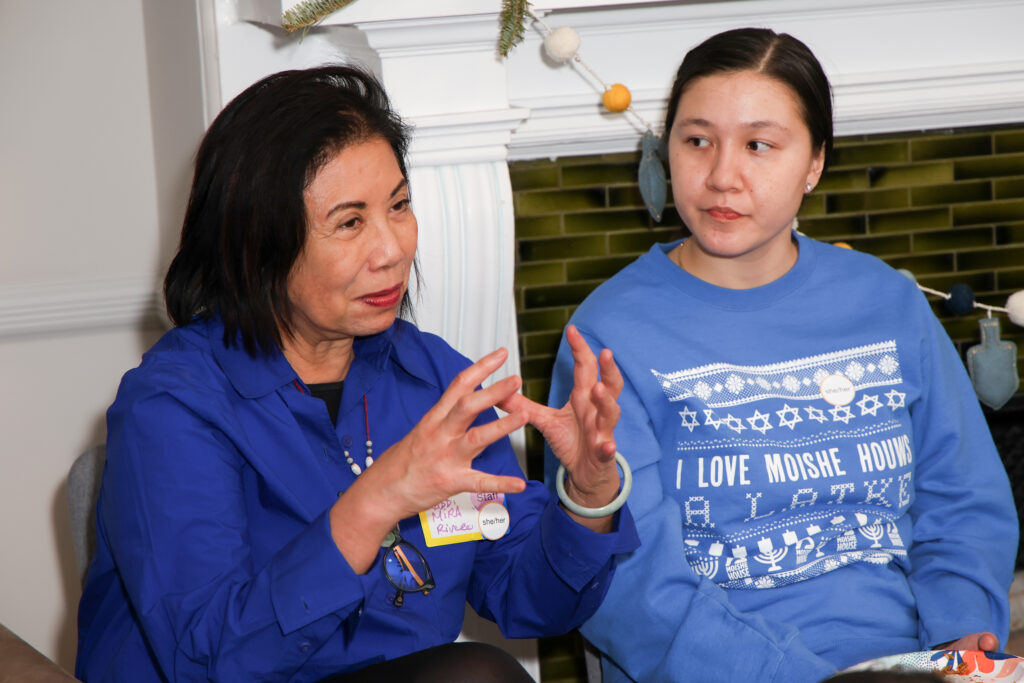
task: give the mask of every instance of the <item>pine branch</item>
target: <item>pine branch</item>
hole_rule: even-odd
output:
[[[530,4],[527,0],[502,0],[502,10],[500,14],[500,30],[498,46],[499,54],[503,57],[507,57],[512,48],[525,38],[525,24],[527,16],[527,11]]]
[[[330,14],[354,2],[354,0],[305,0],[283,13],[282,20],[282,27],[289,32],[294,32],[301,29],[307,29],[318,23]]]

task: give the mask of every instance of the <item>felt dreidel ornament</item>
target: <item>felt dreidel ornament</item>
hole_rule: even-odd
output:
[[[1019,386],[1016,347],[1014,343],[1000,339],[1000,324],[998,318],[989,317],[979,320],[981,343],[969,348],[966,354],[966,358],[969,374],[980,401],[992,408],[998,410],[1015,394]]]

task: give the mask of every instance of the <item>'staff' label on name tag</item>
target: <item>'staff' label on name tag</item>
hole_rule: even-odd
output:
[[[503,504],[504,494],[490,493],[474,494],[463,492],[443,501],[419,514],[426,544],[430,547],[484,539],[494,540],[504,535],[509,527],[509,515]],[[486,530],[482,534],[482,526],[486,526]]]

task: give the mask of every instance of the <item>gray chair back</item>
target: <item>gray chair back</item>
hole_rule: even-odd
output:
[[[96,548],[96,508],[105,461],[105,445],[101,444],[90,448],[76,458],[70,469],[66,485],[72,538],[81,581],[84,583],[89,564]]]

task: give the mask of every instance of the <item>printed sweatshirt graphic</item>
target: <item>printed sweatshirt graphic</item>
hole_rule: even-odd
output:
[[[651,371],[670,408],[679,414],[676,455],[666,460],[682,514],[687,561],[696,572],[727,588],[769,588],[816,576],[852,562],[863,561],[882,564],[906,558],[906,521],[900,519],[913,501],[913,448],[900,420],[906,413],[898,350],[892,339],[865,346],[759,366],[718,363],[671,372]],[[749,509],[745,516],[735,515],[738,500]]]

